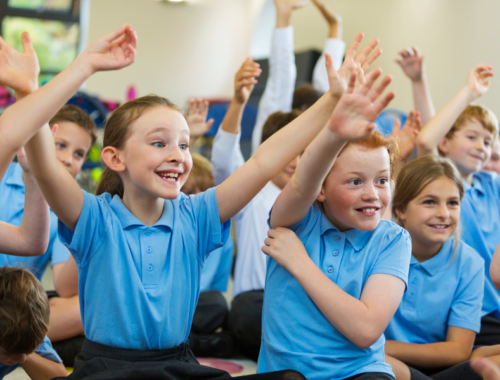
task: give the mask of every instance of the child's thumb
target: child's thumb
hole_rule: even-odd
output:
[[[26,31],[22,33],[21,38],[22,43],[24,52],[32,52],[33,50],[31,39],[28,32],[27,33]]]

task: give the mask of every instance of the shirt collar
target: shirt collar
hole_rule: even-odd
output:
[[[455,246],[455,239],[452,237],[447,240],[442,246],[439,252],[432,258],[421,263],[417,261],[413,255],[411,257],[411,261],[410,265],[413,266],[420,265],[430,276],[434,276],[437,273],[449,263],[450,256],[450,252],[454,252]]]
[[[110,203],[110,206],[113,210],[119,219],[123,228],[126,229],[132,226],[144,227],[145,225],[126,208],[121,199],[118,195],[114,195]],[[157,227],[161,226],[170,228],[171,231],[173,228],[173,215],[174,211],[171,202],[165,201],[162,215],[160,218],[152,227]]]
[[[354,249],[358,251],[362,250],[369,240],[372,235],[373,231],[363,231],[356,229],[351,229],[345,232],[340,232],[330,221],[322,211],[321,228],[321,235],[332,233],[336,232],[340,234],[345,234],[346,238]]]
[[[23,171],[19,163],[14,163],[10,165],[14,166],[13,167],[13,174],[7,178],[6,178],[5,182],[7,185],[21,187],[25,187],[23,179]]]
[[[473,189],[477,190],[481,195],[484,195],[484,192],[482,184],[478,176],[474,175],[472,181],[472,187],[471,185],[464,181],[463,180],[464,191],[467,191],[472,188]]]

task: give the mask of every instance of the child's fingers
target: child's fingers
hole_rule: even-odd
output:
[[[195,100],[194,98],[190,98],[189,100],[189,104],[188,109],[189,114],[192,114],[194,111],[194,104]]]
[[[372,54],[362,63],[362,67],[363,71],[366,71],[369,67],[382,53],[382,49],[380,48],[379,48]]]
[[[214,119],[212,118],[208,120],[206,124],[206,131],[208,132],[210,130],[214,123]]]
[[[364,48],[361,51],[355,59],[355,61],[359,63],[363,63],[371,53],[376,47],[380,41],[376,38],[373,40]]]
[[[413,55],[417,57],[421,57],[421,53],[419,48],[416,46],[414,46],[412,47]]]
[[[417,133],[419,132],[422,127],[421,120],[421,116],[419,111],[417,111],[415,117],[415,129]]]
[[[129,29],[130,29],[130,25],[128,24],[126,24],[121,27],[102,37],[101,39],[111,43],[112,42],[121,36]]]
[[[23,47],[23,51],[26,53],[30,53],[34,51],[30,37],[28,31],[27,33],[26,31],[21,34],[21,40]]]
[[[391,134],[395,136],[396,135],[398,134],[401,126],[401,121],[397,118],[395,119],[394,120],[392,132]]]
[[[368,93],[368,97],[372,103],[373,102],[374,102],[380,97],[392,80],[392,78],[389,74],[382,79],[382,80],[377,86]]]
[[[355,59],[356,53],[361,43],[364,36],[363,32],[359,32],[354,40],[351,44],[347,51],[345,58],[346,61]]]
[[[391,91],[391,92],[388,93],[374,104],[375,112],[376,110],[377,115],[381,113],[389,104],[394,98],[395,97],[395,93]]]
[[[375,82],[379,77],[382,73],[382,69],[379,67],[368,74],[366,82],[360,91],[361,95],[367,95],[373,86]]]
[[[347,94],[351,94],[354,92],[356,81],[357,75],[356,71],[352,72],[349,79],[347,88],[345,93]]]

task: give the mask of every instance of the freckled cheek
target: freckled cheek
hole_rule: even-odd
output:
[[[359,197],[356,190],[352,190],[337,188],[327,193],[327,201],[330,206],[332,213],[340,218],[344,215],[348,215],[352,213],[353,208],[356,202]]]

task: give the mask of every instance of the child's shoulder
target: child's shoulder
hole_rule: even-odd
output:
[[[12,162],[9,166],[0,182],[2,186],[6,184],[12,185],[16,185],[22,187],[24,187],[24,183],[22,178],[23,172],[23,171],[19,163],[15,162]]]
[[[388,220],[382,219],[378,225],[375,229],[373,235],[375,237],[383,238],[386,240],[390,241],[394,240],[397,236],[401,235],[401,238],[408,240],[410,240],[410,236],[408,232],[403,228],[396,223]]]
[[[500,177],[496,172],[480,171],[482,172],[474,173],[473,178],[474,182],[479,182],[483,188],[484,189],[485,187],[490,188],[494,188],[495,190],[499,190],[500,188]]]
[[[478,252],[473,248],[463,241],[459,239],[456,249],[456,255],[455,260],[457,260],[462,268],[466,268],[473,272],[477,270],[482,270],[485,264],[484,260]],[[451,241],[451,249],[455,250],[455,238],[453,237]]]

